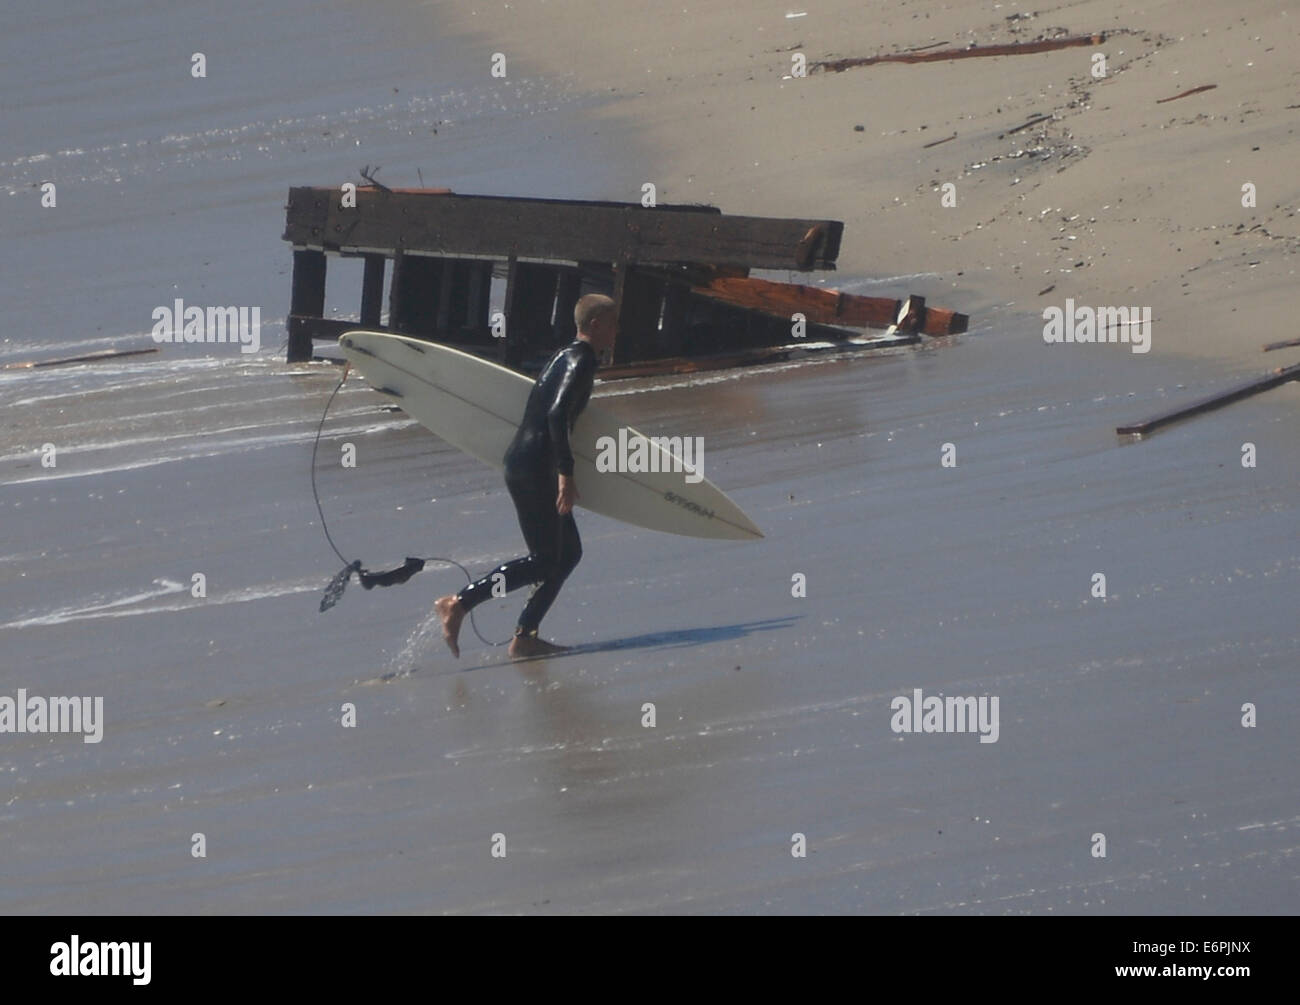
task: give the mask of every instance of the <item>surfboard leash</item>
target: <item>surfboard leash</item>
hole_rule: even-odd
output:
[[[328,528],[316,482],[316,461],[324,426],[332,403],[344,384],[350,372],[350,363],[345,365],[342,377],[328,399],[314,439],[311,464],[311,485],[323,532],[329,545],[344,566],[326,585],[319,609],[322,613],[335,606],[342,596],[351,577],[355,574],[363,588],[367,590],[377,587],[386,587],[404,583],[430,563],[441,563],[454,566],[465,575],[467,584],[474,581],[466,568],[454,559],[438,556],[421,558],[408,556],[402,565],[385,571],[372,571],[364,568],[360,560],[348,560],[337,546]],[[469,611],[469,619],[474,633],[483,644],[490,646],[507,645],[510,639],[498,642],[488,640],[478,631],[473,611]]]

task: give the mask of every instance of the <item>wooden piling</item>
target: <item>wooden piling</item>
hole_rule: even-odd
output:
[[[506,359],[516,363],[531,352],[541,349],[549,349],[553,340],[552,323],[559,270],[552,266],[518,261],[514,256],[508,262],[506,298]]]
[[[381,313],[386,264],[385,256],[377,254],[365,254],[364,259],[364,267],[360,319],[362,327],[375,328],[381,324]]]
[[[581,274],[576,270],[566,270],[560,274],[557,289],[554,328],[556,345],[564,345],[576,338],[576,326],[574,316],[575,307],[581,291]]]
[[[312,332],[311,319],[323,318],[325,298],[326,270],[326,256],[322,251],[301,249],[294,249],[293,260],[288,350],[286,358],[288,362],[300,362],[310,360],[312,353]]]
[[[664,289],[664,282],[654,275],[641,272],[634,265],[625,265],[619,269],[616,276],[614,297],[618,314],[619,335],[614,350],[614,364],[620,364],[662,355],[659,351],[659,325]]]

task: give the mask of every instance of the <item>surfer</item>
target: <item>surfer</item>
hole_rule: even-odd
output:
[[[533,583],[534,589],[523,610],[508,650],[513,659],[541,656],[566,649],[538,638],[538,626],[581,557],[581,544],[572,509],[578,494],[569,439],[574,424],[588,402],[600,354],[611,349],[618,333],[616,303],[606,295],[590,294],[579,298],[574,311],[577,334],[573,342],[557,351],[545,365],[530,394],[520,426],[505,455],[505,479],[529,553],[507,563],[455,594],[439,598],[434,605],[441,619],[444,639],[454,656],[459,656],[458,635],[465,614],[485,600]]]

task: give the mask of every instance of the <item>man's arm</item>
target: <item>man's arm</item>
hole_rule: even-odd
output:
[[[560,475],[572,478],[574,465],[570,442],[571,427],[577,416],[577,410],[580,402],[585,402],[589,396],[595,373],[594,359],[584,357],[572,364],[566,363],[565,372],[547,411],[547,421],[557,470]]]

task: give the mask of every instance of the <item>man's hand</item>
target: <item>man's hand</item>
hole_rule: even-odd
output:
[[[579,496],[573,477],[560,474],[558,480],[557,512],[561,515],[568,515],[572,510],[575,501]]]

